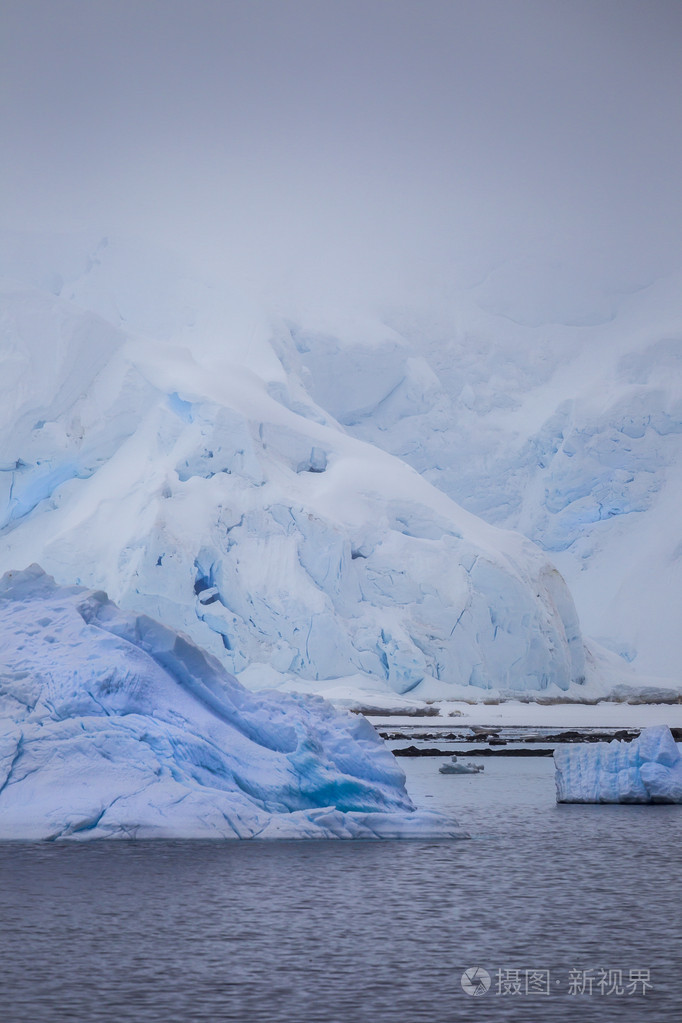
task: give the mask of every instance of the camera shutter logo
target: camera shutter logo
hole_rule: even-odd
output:
[[[485,994],[489,989],[491,985],[491,979],[490,975],[484,968],[478,967],[473,967],[468,969],[462,974],[461,983],[463,989],[469,996],[479,996]]]

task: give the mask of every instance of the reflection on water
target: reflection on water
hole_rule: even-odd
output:
[[[500,1021],[676,1021],[682,1017],[682,886],[679,879],[682,807],[556,806],[551,760],[490,758],[481,776],[439,776],[437,759],[404,761],[412,793],[419,803],[452,811],[474,836],[472,842],[118,843],[64,846],[10,844],[0,845],[0,1018],[3,1023],[82,1021],[293,1023]],[[482,996],[468,996],[460,984],[464,969],[482,966],[491,976],[491,988]],[[602,970],[613,971],[612,993],[593,984],[593,994],[569,994],[580,971],[596,983]],[[632,970],[648,970],[652,988],[629,995],[626,984]],[[527,970],[533,973],[538,993],[526,994]],[[622,971],[623,993],[618,993],[618,971]]]

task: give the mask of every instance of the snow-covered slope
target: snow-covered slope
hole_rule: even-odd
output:
[[[280,342],[289,371],[355,435],[398,455],[470,511],[497,525],[519,530],[548,551],[570,586],[584,631],[633,663],[639,672],[680,677],[682,639],[678,625],[682,590],[682,564],[679,529],[682,483],[682,273],[669,271],[646,279],[609,278],[607,259],[577,268],[528,260],[506,261],[457,291],[440,313],[405,311],[390,316],[391,327],[380,340],[334,331],[330,324],[312,328],[294,324]]]
[[[416,811],[405,791],[404,777],[396,761],[364,718],[337,711],[320,698],[249,693],[214,660],[185,638],[144,616],[122,612],[101,592],[58,586],[35,565],[23,572],[6,574],[0,581],[0,839],[63,839],[189,837],[218,838],[329,838],[466,837],[454,823],[435,813]]]
[[[499,530],[463,510],[405,462],[349,434],[338,422],[340,396],[366,408],[384,374],[381,358],[388,330],[376,321],[357,328],[372,348],[358,367],[337,370],[336,388],[320,394],[302,372],[290,332],[243,299],[193,279],[168,261],[113,241],[6,238],[2,267],[13,280],[3,287],[2,490],[0,567],[7,571],[38,561],[60,581],[104,589],[119,603],[183,630],[254,687],[275,683],[325,689],[351,675],[359,687],[426,698],[450,696],[455,688],[564,691],[585,678],[584,650],[572,599],[559,573],[539,550],[520,536]],[[417,357],[410,379],[418,391],[434,377]]]

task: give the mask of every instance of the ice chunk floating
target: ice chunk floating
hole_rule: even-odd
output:
[[[557,748],[554,753],[556,773],[557,802],[596,803],[682,803],[682,758],[669,728],[665,725],[644,729],[639,737],[631,742],[617,741],[587,745],[571,745]]]
[[[453,755],[449,761],[439,767],[439,773],[446,774],[474,774],[483,772],[485,765],[458,760],[456,755]]]
[[[181,635],[143,615],[122,611],[103,594],[80,587],[60,587],[36,565],[23,572],[8,572],[0,581],[0,839],[190,838],[367,838],[466,837],[456,824],[437,814],[416,810],[408,796],[399,764],[364,718],[337,711],[320,698],[249,693],[212,657]]]

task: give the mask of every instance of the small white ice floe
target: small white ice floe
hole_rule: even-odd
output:
[[[484,769],[484,764],[475,764],[467,762],[458,761],[456,755],[453,755],[450,762],[443,764],[439,767],[439,773],[448,774],[473,774],[482,772]]]

